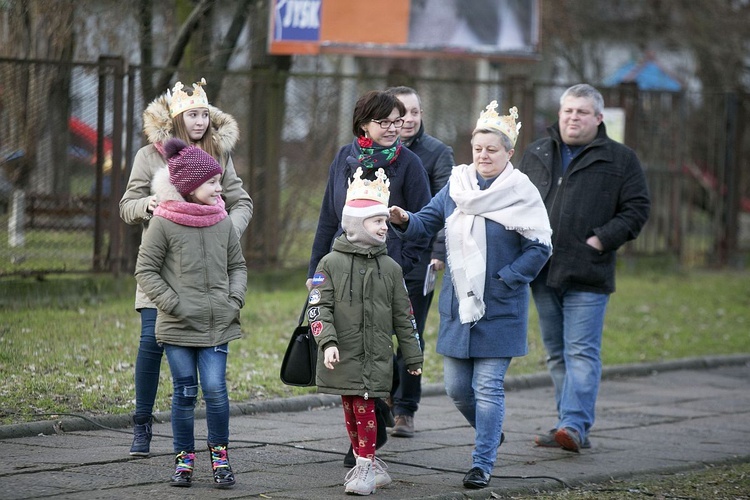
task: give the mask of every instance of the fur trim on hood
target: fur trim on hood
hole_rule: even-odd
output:
[[[176,187],[169,181],[169,170],[166,166],[158,169],[154,175],[151,184],[151,191],[156,195],[158,202],[171,201],[169,200],[180,201],[186,201],[184,197],[180,195]]]
[[[172,122],[170,115],[166,94],[158,97],[149,104],[143,114],[143,130],[150,144],[162,144],[173,137]],[[228,156],[234,148],[239,138],[239,128],[235,119],[230,115],[209,104],[209,112],[214,139],[221,155]]]

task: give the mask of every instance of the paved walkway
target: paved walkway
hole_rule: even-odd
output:
[[[592,449],[576,454],[556,449],[534,448],[532,436],[553,426],[553,393],[546,374],[508,379],[506,441],[501,448],[489,489],[468,491],[462,488],[462,477],[470,467],[473,433],[438,385],[426,386],[423,401],[416,418],[417,434],[411,439],[391,437],[379,454],[388,465],[394,483],[377,491],[377,499],[434,498],[438,499],[489,498],[493,491],[501,496],[541,489],[556,489],[613,478],[688,469],[730,461],[750,461],[746,437],[750,427],[750,355],[682,360],[665,364],[607,368],[600,392],[597,423],[591,435]],[[170,488],[165,482],[172,473],[173,459],[169,422],[156,424],[151,458],[132,458],[128,454],[132,430],[124,427],[126,416],[104,417],[91,421],[66,416],[57,421],[0,427],[0,499],[54,498],[59,499],[210,498],[326,499],[345,498],[342,483],[347,471],[341,462],[348,447],[337,397],[306,396],[253,404],[232,406],[230,459],[239,481],[233,490],[214,490],[211,485],[208,452],[199,451],[193,488]],[[196,430],[201,441],[205,440],[205,421],[197,420]]]

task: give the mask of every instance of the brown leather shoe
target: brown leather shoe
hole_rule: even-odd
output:
[[[414,417],[405,415],[395,415],[395,424],[391,433],[392,436],[399,437],[403,437],[410,438],[414,436]]]

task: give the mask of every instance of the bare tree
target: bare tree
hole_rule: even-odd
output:
[[[75,40],[73,29],[75,0],[62,0],[55,2],[47,2],[43,0],[19,0],[7,3],[6,10],[2,12],[3,24],[7,27],[0,48],[4,56],[25,60],[27,64],[3,65],[3,103],[6,127],[0,128],[0,143],[4,147],[24,151],[18,162],[9,167],[9,178],[18,187],[25,187],[37,162],[37,147],[40,137],[46,132],[57,141],[52,151],[64,151],[67,134],[67,112],[69,100],[65,90],[70,84],[70,66],[48,64],[42,61],[69,62],[72,56]],[[56,158],[66,159],[65,154]],[[65,165],[61,164],[59,169],[64,169]]]

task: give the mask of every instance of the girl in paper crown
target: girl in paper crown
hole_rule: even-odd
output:
[[[154,211],[154,216],[140,246],[135,274],[138,283],[145,294],[158,308],[155,331],[157,342],[164,347],[172,374],[173,390],[171,417],[176,468],[171,480],[172,486],[191,486],[195,458],[194,413],[199,386],[205,400],[209,448],[215,486],[222,488],[234,485],[235,479],[228,461],[227,448],[229,437],[229,402],[225,377],[229,342],[241,337],[239,314],[244,304],[247,285],[247,271],[237,232],[225,209],[220,181],[223,169],[215,159],[197,146],[190,146],[178,139],[171,139],[163,146],[169,167],[156,173],[153,184],[160,202]]]
[[[169,139],[176,137],[205,151],[219,163],[222,173],[220,180],[223,200],[236,233],[241,236],[253,215],[253,204],[234,168],[231,153],[238,139],[238,125],[233,117],[210,105],[204,89],[205,79],[194,85],[192,93],[186,92],[180,82],[176,83],[172,91],[168,91],[150,103],[143,114],[144,131],[149,143],[138,151],[135,157],[126,190],[120,202],[120,217],[128,224],[141,226],[145,235],[154,212],[160,201],[150,185],[157,171],[166,170],[164,146]],[[153,410],[158,387],[163,350],[156,340],[154,332],[157,310],[153,302],[137,286],[135,298],[135,308],[141,315],[140,342],[135,367],[135,397],[134,434],[130,455],[149,456],[152,432]]]
[[[367,495],[391,482],[383,462],[375,458],[376,434],[375,398],[384,398],[390,393],[393,370],[393,332],[397,336],[409,373],[419,376],[423,360],[413,315],[401,268],[387,253],[386,244],[388,208],[386,204],[389,197],[388,182],[382,169],[377,169],[375,181],[362,180],[362,169],[358,167],[347,193],[347,199],[342,211],[342,225],[344,233],[335,239],[332,251],[321,259],[313,276],[307,314],[312,333],[323,355],[318,357],[316,380],[319,392],[341,395],[346,427],[356,459],[356,464],[347,475],[345,481],[345,493]]]
[[[475,430],[475,445],[472,457],[472,467],[462,480],[465,488],[484,488],[489,484],[498,449],[503,440],[502,427],[505,413],[504,398],[504,377],[513,357],[527,355],[527,330],[530,284],[551,255],[551,231],[546,209],[536,188],[525,175],[514,168],[510,161],[520,127],[516,108],[511,108],[509,115],[501,116],[496,112],[497,102],[493,100],[481,114],[472,135],[473,163],[454,167],[448,183],[421,211],[415,213],[392,206],[390,220],[398,236],[408,240],[433,235],[445,227],[447,251],[447,267],[439,299],[440,323],[436,351],[443,355],[445,389],[457,408]]]

